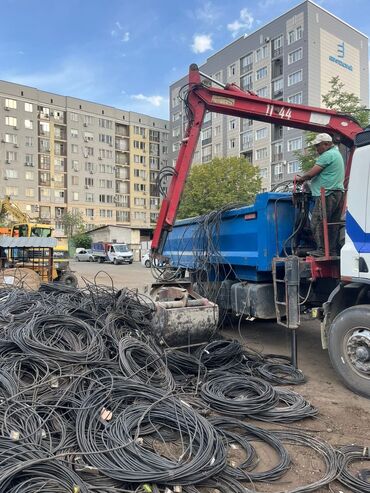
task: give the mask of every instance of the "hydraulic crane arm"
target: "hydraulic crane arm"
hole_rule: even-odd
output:
[[[275,124],[292,127],[309,131],[330,133],[336,141],[341,142],[352,149],[355,135],[363,129],[350,117],[339,113],[333,110],[304,106],[260,97],[251,92],[244,92],[234,84],[224,85],[218,83],[223,88],[216,88],[207,86],[201,82],[201,75],[206,76],[200,73],[197,65],[191,64],[189,72],[188,92],[185,100],[185,104],[189,120],[187,130],[181,145],[173,176],[166,196],[163,200],[152,242],[152,253],[161,254],[168,234],[174,224],[180,200],[198,141],[204,117],[206,111],[213,112]],[[348,177],[350,159],[345,170]]]
[[[15,203],[11,202],[10,196],[6,196],[1,202],[0,200],[0,213],[5,214],[11,215],[16,221],[17,222],[22,223],[26,223],[30,222],[30,220],[29,216],[20,209]]]

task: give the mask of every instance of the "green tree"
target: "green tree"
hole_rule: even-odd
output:
[[[362,105],[360,98],[353,93],[349,92],[344,89],[344,84],[340,79],[338,75],[330,79],[330,90],[326,94],[322,96],[323,104],[327,109],[332,109],[337,111],[354,117],[364,129],[369,123],[369,113],[366,109],[366,106]],[[302,170],[307,171],[315,164],[317,156],[315,148],[311,144],[317,134],[313,132],[306,132],[305,137],[306,149],[302,152],[297,152],[296,157],[300,160]]]
[[[73,246],[76,248],[81,248],[90,249],[91,247],[92,242],[92,238],[88,235],[84,233],[78,233],[73,236],[72,239]]]
[[[183,218],[204,214],[228,204],[237,202],[248,203],[252,202],[256,194],[261,189],[261,179],[259,175],[258,168],[253,166],[244,157],[230,157],[228,158],[215,158],[210,163],[199,165],[195,165],[191,170],[184,191],[183,197],[179,208],[178,217]]]
[[[82,213],[80,212],[75,213],[71,212],[66,212],[62,217],[61,221],[62,221],[64,232],[68,238],[72,238],[75,234],[79,233],[83,233],[85,230],[85,224]]]

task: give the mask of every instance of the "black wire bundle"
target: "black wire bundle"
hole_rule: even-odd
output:
[[[255,374],[274,385],[299,385],[305,383],[306,380],[304,375],[301,370],[298,369],[291,365],[275,363],[270,362],[255,365]]]
[[[152,343],[152,347],[143,342],[131,337],[123,337],[119,343],[119,365],[122,372],[127,378],[163,389],[172,390],[175,388],[175,382],[171,373],[162,359],[162,355],[158,348]]]
[[[225,371],[237,366],[241,363],[243,356],[243,349],[240,343],[235,340],[215,340],[197,350],[196,355],[208,370]]]
[[[149,481],[172,485],[177,484],[196,484],[222,471],[226,463],[226,454],[220,437],[208,421],[178,399],[158,389],[123,378],[115,377],[111,379],[101,378],[101,387],[92,392],[82,403],[82,409],[77,414],[76,425],[77,439],[81,450],[86,453],[86,460],[109,477],[125,482],[134,483]],[[175,430],[179,435],[179,440],[182,445],[180,457],[160,455],[144,446],[140,430],[153,427],[157,430],[161,428]]]
[[[362,447],[355,445],[351,445],[347,446],[343,446],[338,449],[339,470],[338,480],[352,491],[358,493],[370,493],[370,470],[362,467],[364,462],[370,462],[370,451],[369,446]],[[354,464],[357,464],[357,469],[361,468],[356,475],[354,471]]]
[[[228,373],[223,374],[217,374],[201,386],[201,398],[213,409],[225,415],[232,416],[255,416],[274,407],[278,401],[277,393],[269,383],[255,377],[245,377]]]
[[[252,425],[246,423],[234,418],[216,417],[211,417],[210,421],[223,435],[229,448],[235,442],[245,450],[247,459],[232,468],[229,464],[225,470],[228,475],[236,479],[242,480],[267,482],[281,478],[289,468],[291,461],[289,454],[281,441],[275,434]],[[254,448],[249,443],[253,441],[262,442],[274,451],[278,459],[277,463],[269,469],[262,471],[253,471],[259,463],[259,458],[256,456]]]
[[[87,323],[75,317],[65,315],[63,316],[43,315],[32,317],[29,321],[20,326],[12,334],[13,341],[25,353],[69,363],[90,362],[96,362],[102,360],[104,356],[105,349],[101,335],[95,331],[93,327]]]

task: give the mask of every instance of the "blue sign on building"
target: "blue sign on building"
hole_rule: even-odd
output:
[[[344,41],[341,41],[341,42],[337,44],[337,56],[330,55],[328,60],[350,71],[353,71],[353,66],[344,62],[342,59],[344,59],[345,55],[345,45]]]

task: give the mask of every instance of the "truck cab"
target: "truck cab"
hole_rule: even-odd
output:
[[[123,243],[106,243],[101,242],[97,243],[94,243],[92,247],[94,261],[97,261],[101,263],[105,262],[109,262],[115,264],[115,265],[125,263],[131,264],[133,261],[133,252],[129,248],[127,244]]]

